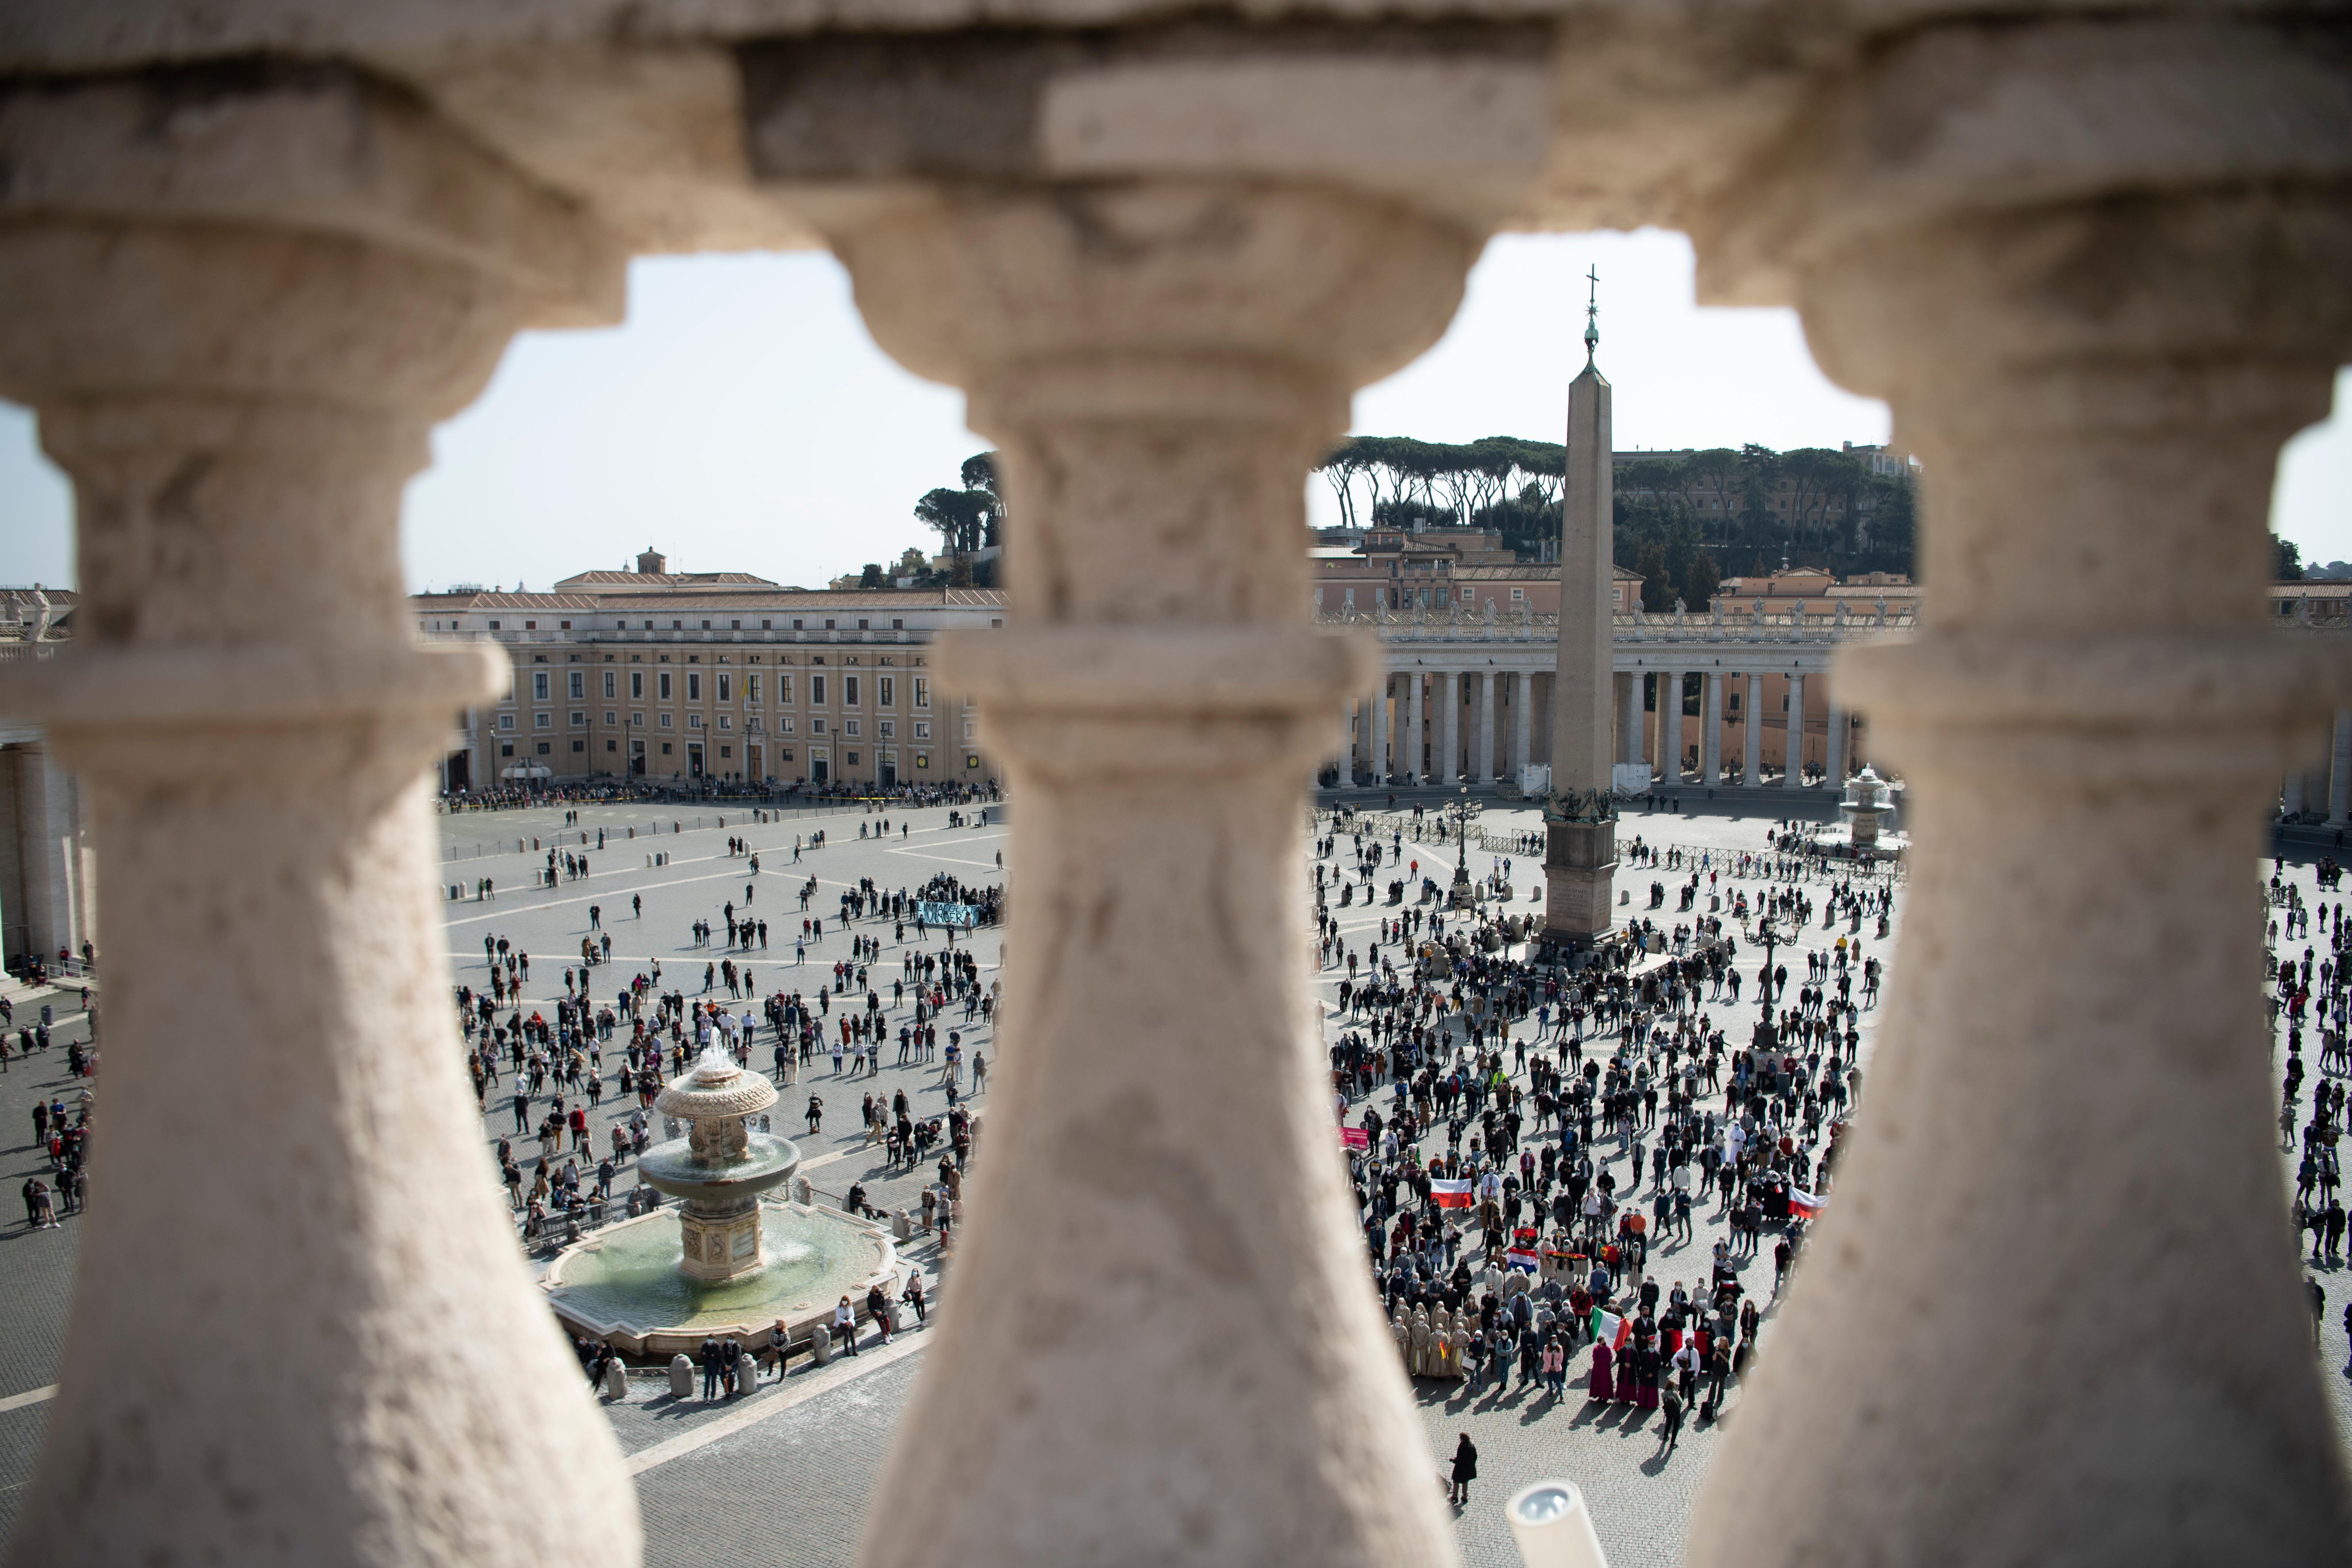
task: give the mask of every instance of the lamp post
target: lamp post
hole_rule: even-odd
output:
[[[1456,868],[1450,891],[1450,903],[1455,910],[1465,910],[1475,906],[1475,899],[1466,864],[1466,824],[1480,807],[1467,798],[1468,785],[1462,785],[1456,799],[1444,809],[1456,824],[1459,845]]]

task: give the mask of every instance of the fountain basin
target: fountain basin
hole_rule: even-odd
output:
[[[685,1245],[676,1212],[664,1210],[614,1225],[565,1248],[551,1262],[542,1283],[554,1311],[571,1331],[613,1345],[631,1356],[666,1357],[682,1351],[692,1355],[708,1337],[729,1338],[756,1349],[772,1343],[779,1319],[793,1339],[804,1338],[814,1324],[829,1320],[841,1295],[861,1309],[866,1290],[877,1284],[895,1298],[905,1273],[888,1229],[842,1212],[792,1203],[760,1201],[756,1205],[765,1263],[757,1270],[725,1279],[698,1279],[680,1271]]]

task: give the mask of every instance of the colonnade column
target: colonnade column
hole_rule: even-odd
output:
[[[969,421],[1000,443],[1008,504],[1009,627],[939,638],[940,658],[978,698],[984,735],[1028,810],[1009,841],[1007,1005],[1022,1032],[992,1090],[991,1151],[973,1178],[956,1290],[880,1479],[859,1558],[871,1568],[1129,1558],[1165,1563],[1449,1564],[1457,1555],[1404,1375],[1388,1345],[1332,1135],[1327,1070],[1309,1009],[1302,799],[1337,706],[1374,679],[1378,644],[1319,635],[1308,622],[1302,477],[1347,426],[1349,393],[1433,342],[1452,313],[1478,239],[1453,225],[1328,185],[1150,178],[1062,184],[990,184],[845,216],[832,237],[877,340],[915,371],[969,389]]]
[[[1801,787],[1805,733],[1804,672],[1792,669],[1788,676],[1788,702],[1785,722],[1783,788]]]
[[[92,801],[107,921],[107,1041],[100,1121],[56,1404],[12,1545],[12,1562],[580,1563],[625,1568],[641,1556],[637,1504],[616,1445],[523,1262],[479,1126],[453,1010],[430,795],[452,715],[504,689],[508,665],[494,648],[415,645],[397,551],[402,488],[428,461],[428,430],[474,398],[517,328],[615,319],[621,259],[574,217],[415,105],[336,66],[58,85],[10,100],[0,155],[16,177],[0,201],[0,393],[36,407],[43,446],[74,482],[82,598],[69,657],[0,667],[0,710],[39,721]]]
[[[2268,628],[2269,497],[2282,442],[2327,412],[2336,366],[2352,355],[2351,98],[2291,22],[2169,17],[1924,27],[1860,62],[1697,235],[1703,294],[1713,304],[1793,299],[1823,370],[1853,391],[1884,397],[1925,466],[1921,567],[1932,613],[1915,641],[1848,648],[1835,674],[1909,781],[1910,898],[1874,1071],[1839,1158],[1836,1184],[1694,1511],[1691,1568],[2028,1561],[2345,1563],[2348,1493],[2285,1209],[2258,898],[2264,810],[2283,772],[2306,765],[2352,686],[2346,649]],[[2273,104],[2279,113],[2183,121],[2177,104]],[[1957,1259],[1999,1255],[2001,1269],[1954,1268]]]
[[[1845,770],[1845,715],[1836,698],[1832,696],[1825,700],[1826,741],[1825,749],[1825,787],[1834,791],[1842,791]]]
[[[1464,705],[1463,672],[1444,671],[1437,675],[1437,688],[1444,712],[1440,729],[1442,754],[1435,782],[1451,786],[1461,781],[1461,711]]]
[[[2327,821],[2330,826],[2341,827],[2352,823],[2352,708],[2338,708],[2333,719]]]
[[[1762,678],[1760,674],[1750,672],[1746,675],[1746,686],[1743,727],[1744,748],[1742,786],[1758,789],[1761,784]]]
[[[2289,771],[2284,776],[2280,795],[2282,814],[2290,817],[2300,814],[2305,810],[2305,778],[2302,770],[2297,768]]]
[[[1476,674],[1478,694],[1476,699],[1474,782],[1481,785],[1491,785],[1495,779],[1494,757],[1497,689],[1500,676],[1490,669]]]
[[[1620,726],[1617,761],[1622,763],[1639,763],[1646,758],[1643,741],[1643,677],[1637,672],[1619,671],[1614,675]]]
[[[1408,674],[1405,696],[1408,715],[1406,723],[1407,754],[1402,769],[1409,783],[1420,783],[1423,777],[1424,752],[1423,677],[1417,667]]]
[[[1708,670],[1704,677],[1700,725],[1701,745],[1701,781],[1706,787],[1712,789],[1719,784],[1721,752],[1724,675],[1720,670]]]
[[[1666,784],[1679,783],[1679,750],[1681,742],[1681,700],[1683,681],[1681,672],[1660,671],[1655,679],[1655,710],[1657,716],[1654,742],[1656,775]]]
[[[1512,700],[1514,707],[1510,759],[1510,779],[1517,785],[1530,762],[1531,754],[1534,675],[1530,672],[1519,672],[1513,675]]]

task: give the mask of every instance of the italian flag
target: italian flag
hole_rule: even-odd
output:
[[[1470,1179],[1448,1180],[1433,1178],[1430,1183],[1430,1202],[1438,1208],[1469,1208],[1475,1205],[1474,1184]]]
[[[1630,1326],[1622,1317],[1595,1307],[1591,1322],[1593,1338],[1599,1342],[1608,1343],[1613,1351],[1622,1350],[1630,1336]]]

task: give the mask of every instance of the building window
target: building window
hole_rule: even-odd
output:
[[[730,629],[739,630],[742,629],[742,624],[740,619],[730,620]],[[722,755],[727,754],[722,747]]]
[[[976,739],[976,725],[973,721],[966,721],[963,725],[963,737],[967,740]]]
[[[927,740],[930,738],[930,724],[927,721],[917,721],[912,724],[912,737],[917,740]]]
[[[777,702],[783,705],[790,705],[794,702],[793,677],[789,674],[780,672],[777,689]]]
[[[584,752],[587,744],[583,739],[574,739],[572,742],[572,751],[575,753]]]
[[[859,678],[853,675],[844,677],[844,699],[845,706],[855,707],[859,704]]]
[[[763,618],[761,624],[763,630],[768,630],[772,629],[772,620]]]
[[[708,619],[703,619],[700,624],[700,629],[709,630],[712,628],[712,622]]]
[[[793,747],[784,747],[780,750],[779,758],[780,762],[787,763],[793,763],[795,759],[795,752]]]
[[[895,723],[889,721],[882,721],[877,723],[877,736],[886,741],[897,738]]]
[[[731,757],[731,746],[723,744],[719,747],[719,753],[720,757],[725,758]]]
[[[701,729],[703,725],[703,716],[698,713],[688,713],[688,729]]]
[[[618,723],[617,714],[614,710],[605,710],[603,722],[609,726]]]
[[[825,677],[822,675],[813,674],[811,678],[811,700],[814,705],[823,705],[826,702]]]
[[[552,715],[549,712],[542,711],[534,714],[534,728],[542,730],[552,728]]]
[[[629,673],[629,694],[632,701],[642,701],[645,697],[645,671],[634,670]]]
[[[720,672],[716,676],[717,687],[717,700],[723,702],[731,700],[731,675],[726,672]]]
[[[671,672],[662,670],[657,677],[657,689],[659,700],[667,701],[671,700],[673,694],[673,677]]]
[[[502,743],[501,748],[501,756],[509,757],[515,755],[513,743]]]
[[[542,670],[533,672],[533,700],[541,701],[549,700],[550,696],[550,672]]]
[[[658,715],[658,727],[667,729],[674,727],[674,716],[668,712],[664,712]]]
[[[568,695],[572,700],[580,700],[585,698],[584,672],[575,670],[569,672]]]
[[[687,678],[687,699],[690,701],[701,700],[702,688],[699,672],[688,671]]]
[[[500,629],[501,624],[499,620],[496,619],[490,619],[488,623],[488,628],[493,631]]]
[[[1511,597],[1514,602],[1523,601],[1525,597],[1525,591],[1523,587],[1515,586],[1511,590]]]
[[[535,751],[537,755],[548,755],[551,752],[551,743],[543,741],[536,743]]]
[[[731,730],[731,715],[720,714],[718,720],[718,728],[723,731]]]
[[[603,682],[603,694],[606,700],[615,700],[617,693],[616,686],[617,680],[617,673],[610,670],[604,672]]]
[[[887,708],[895,706],[895,679],[888,677],[877,678],[877,706]]]
[[[525,630],[537,630],[537,625],[535,620],[526,620],[525,626]]]
[[[617,741],[608,738],[606,742],[606,751],[608,754],[617,752]]]
[[[854,718],[845,721],[844,727],[845,733],[851,737],[858,737],[861,733],[861,724],[859,720]]]
[[[793,717],[783,717],[779,721],[781,733],[788,735],[794,733],[795,721]]]
[[[796,617],[793,622],[793,628],[796,631],[803,629],[803,621]]]
[[[928,678],[917,677],[913,682],[913,706],[918,709],[927,709],[930,704]]]
[[[662,755],[671,755],[673,752],[672,742],[663,742],[660,748]]]
[[[582,727],[587,723],[587,716],[585,710],[572,710],[570,714],[570,724],[574,727]]]
[[[854,767],[859,765],[861,760],[859,752],[851,751],[845,753],[845,765]]]
[[[836,620],[833,618],[827,618],[824,623],[824,629],[831,630],[836,629]]]
[[[641,710],[631,714],[630,722],[633,727],[644,727],[645,721],[645,715]]]
[[[823,734],[826,732],[824,718],[814,716],[812,720],[812,734]]]
[[[501,714],[499,718],[499,728],[503,731],[511,731],[515,729],[515,714]]]
[[[758,673],[747,675],[745,686],[745,696],[748,702],[755,705],[760,702],[761,692],[761,678]]]
[[[903,630],[905,626],[904,618],[894,618],[892,624],[892,630]]]

